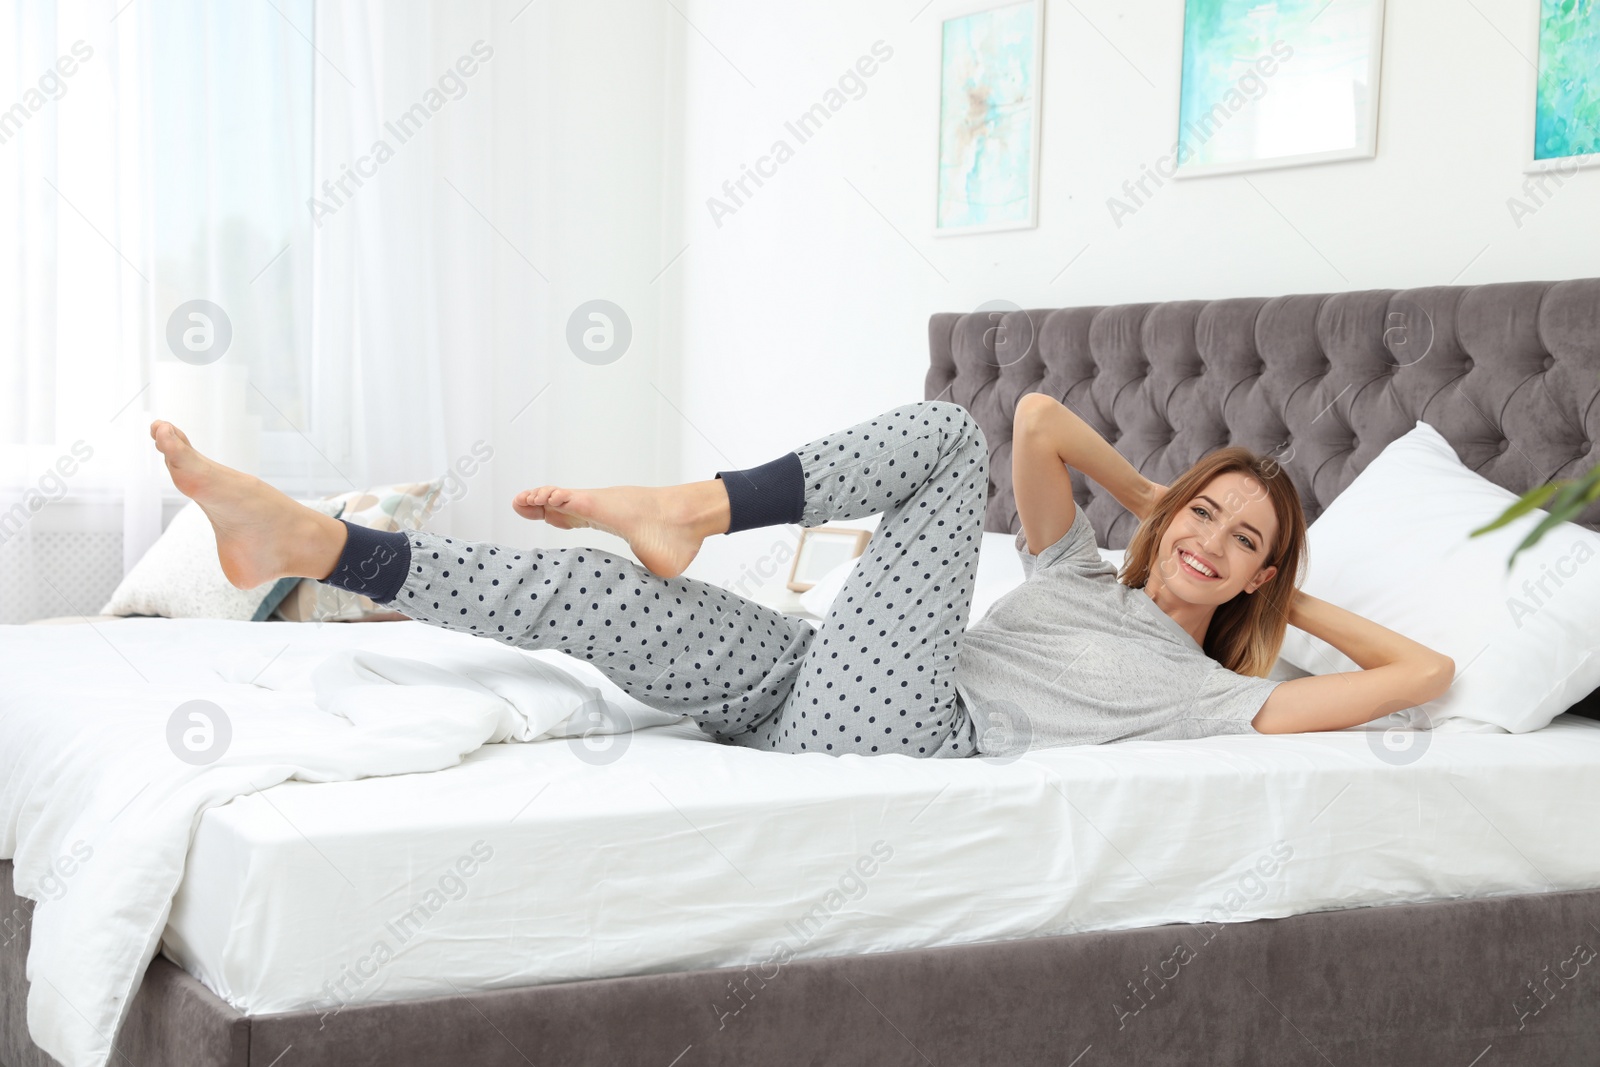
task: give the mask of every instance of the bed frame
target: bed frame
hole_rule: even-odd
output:
[[[1576,945],[1600,946],[1600,888],[1323,912],[1236,924],[1184,924],[794,962],[764,987],[741,986],[747,1006],[735,1016],[718,1015],[741,971],[716,970],[616,978],[355,1008],[324,1020],[313,1011],[245,1017],[161,956],[153,961],[119,1037],[116,1063],[136,1067],[519,1067],[526,1064],[763,1065],[1033,1064],[1070,1065],[1318,1064],[1477,1067],[1600,1064],[1600,969],[1571,963]],[[1512,491],[1583,472],[1600,458],[1600,279],[932,316],[926,396],[964,404],[982,425],[991,451],[987,530],[1018,529],[1010,482],[1011,418],[1020,395],[1038,390],[1065,400],[1148,476],[1164,483],[1212,448],[1238,443],[1278,457],[1314,518],[1384,446],[1424,418],[1452,443],[1466,464]],[[11,863],[0,864],[0,1066],[53,1065],[27,1038],[24,970],[32,903],[14,896]],[[1075,494],[1107,547],[1125,547],[1136,523],[1104,491],[1075,475]],[[1185,967],[1162,966],[1182,943],[1192,955]],[[1579,518],[1583,526],[1600,529],[1600,504]]]

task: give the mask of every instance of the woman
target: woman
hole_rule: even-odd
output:
[[[765,465],[686,485],[578,490],[547,486],[514,497],[518,514],[563,528],[597,528],[624,538],[643,566],[594,548],[517,549],[420,533],[379,533],[313,512],[256,479],[206,460],[171,423],[155,422],[151,432],[178,488],[202,507],[215,528],[223,571],[241,589],[287,576],[312,577],[364,595],[418,620],[531,648],[554,648],[591,662],[627,692],[650,706],[691,716],[721,741],[776,751],[956,757],[1012,753],[1028,747],[1229,732],[1326,730],[1355,725],[1440,696],[1454,675],[1452,661],[1392,631],[1294,589],[1305,537],[1299,502],[1286,476],[1241,448],[1212,453],[1167,489],[1149,482],[1064,405],[1034,393],[1018,403],[1012,466],[1029,579],[966,632],[987,488],[987,452],[982,432],[961,406],[937,402],[913,403],[814,441]],[[707,583],[680,577],[706,536],[779,523],[814,525],[878,513],[884,517],[820,629]],[[1068,464],[1100,483],[1141,520],[1120,584],[1097,556],[1091,528],[1073,502]],[[1281,682],[1261,678],[1274,660],[1287,621],[1324,638],[1362,666],[1360,671]]]

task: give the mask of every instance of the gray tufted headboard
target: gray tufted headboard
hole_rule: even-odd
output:
[[[1021,395],[1042,391],[1068,404],[1148,477],[1165,484],[1210,450],[1236,443],[1276,457],[1295,482],[1311,522],[1387,444],[1424,419],[1449,441],[1468,467],[1518,494],[1549,479],[1583,474],[1600,459],[1600,279],[1590,279],[1058,309],[936,313],[930,320],[931,362],[924,395],[958,402],[975,415],[990,449],[990,484],[985,530],[1007,532],[1019,530],[1010,476],[1012,418]],[[1105,547],[1125,548],[1137,523],[1107,492],[1074,471],[1074,491]],[[1580,516],[1581,525],[1600,530],[1599,502]]]

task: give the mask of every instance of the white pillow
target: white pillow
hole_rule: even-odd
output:
[[[980,544],[980,554],[973,594],[969,625],[983,617],[997,600],[1025,581],[1020,557],[1015,546],[1015,534],[984,532]],[[800,595],[800,603],[809,614],[825,619],[833,602],[861,558],[857,557],[839,564],[822,577],[811,589]],[[1120,569],[1123,554],[1121,550],[1099,549],[1101,556]]]
[[[1457,678],[1445,696],[1416,708],[1432,727],[1452,718],[1467,718],[1519,733],[1541,728],[1600,685],[1600,564],[1600,535],[1568,522],[1554,528],[1521,554],[1509,576],[1505,565],[1515,546],[1546,513],[1537,510],[1492,533],[1469,539],[1468,533],[1500,515],[1518,497],[1463,466],[1445,438],[1420,420],[1412,430],[1386,447],[1308,529],[1308,570],[1301,588],[1454,658]],[[1326,642],[1290,626],[1280,656],[1317,675],[1358,669],[1356,664]]]
[[[830,607],[857,564],[861,557],[857,556],[840,563],[820,577],[809,589],[799,595],[799,600],[802,607],[808,614],[821,618],[826,617]]]
[[[969,625],[983,617],[997,600],[1022,584],[1025,579],[1020,556],[1015,548],[1015,534],[984,532],[980,544],[980,554],[969,617]]]
[[[206,618],[245,621],[264,621],[302,579],[286,578],[246,590],[235,589],[223,574],[211,525],[198,505],[190,502],[173,519],[163,534],[124,578],[100,613],[106,615],[149,615],[173,618]],[[337,516],[345,506],[339,501],[302,501],[305,505],[326,515]]]

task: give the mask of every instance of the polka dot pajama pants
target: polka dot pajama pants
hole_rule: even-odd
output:
[[[630,695],[650,706],[690,716],[720,741],[772,751],[963,757],[974,754],[974,729],[952,683],[976,574],[987,481],[987,450],[981,430],[959,404],[925,402],[907,405],[797,448],[805,480],[804,527],[883,513],[863,556],[819,628],[700,580],[658,577],[625,557],[593,548],[515,549],[421,533],[409,533],[411,567],[391,606],[412,618],[531,649],[556,649],[593,664]]]

